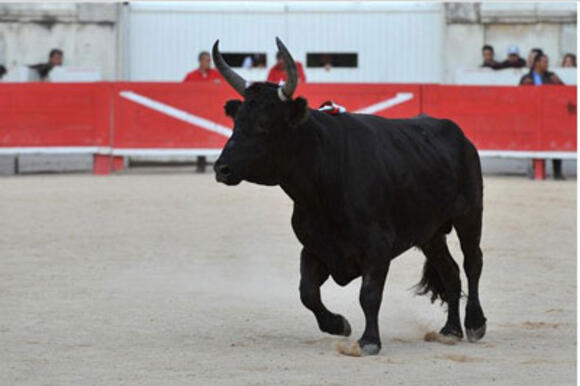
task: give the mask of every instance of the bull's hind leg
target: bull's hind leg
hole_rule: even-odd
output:
[[[463,337],[459,313],[459,302],[461,289],[461,285],[459,273],[459,267],[453,259],[448,249],[444,234],[437,234],[428,242],[421,247],[427,259],[424,270],[423,277],[420,284],[423,286],[422,293],[432,292],[432,302],[438,297],[448,305],[446,323],[440,331],[441,335],[454,337],[460,339]]]
[[[320,286],[326,281],[329,276],[328,269],[321,263],[309,252],[304,248],[301,253],[301,264],[300,269],[301,273],[300,290],[301,301],[306,307],[314,313],[320,330],[335,335],[349,336],[351,333],[351,328],[347,320],[341,315],[331,313],[324,305],[321,300],[320,291]]]
[[[482,217],[481,208],[470,214],[454,220],[454,226],[457,232],[464,257],[464,268],[468,282],[468,298],[466,307],[465,324],[467,337],[470,342],[474,342],[479,340],[485,335],[486,329],[486,319],[480,304],[479,295],[479,281],[481,274],[483,262],[482,257],[482,253],[480,248]]]

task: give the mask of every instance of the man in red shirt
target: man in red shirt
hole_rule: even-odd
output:
[[[183,81],[186,82],[212,81],[215,83],[220,83],[222,78],[218,71],[214,69],[210,68],[211,62],[210,54],[206,51],[202,51],[198,56],[199,65],[198,69],[188,73]]]
[[[280,52],[276,53],[277,64],[271,68],[268,75],[267,81],[278,84],[282,81],[286,81],[287,74],[286,74],[284,62],[282,56]],[[299,82],[305,83],[306,81],[305,75],[302,64],[297,61],[295,62],[298,75]]]

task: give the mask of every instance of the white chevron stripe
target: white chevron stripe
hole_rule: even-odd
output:
[[[372,114],[377,112],[383,110],[390,108],[398,104],[400,104],[413,99],[413,93],[397,93],[395,97],[383,101],[363,108],[353,112],[357,113]]]
[[[230,137],[232,133],[232,130],[215,122],[209,120],[192,114],[160,102],[154,100],[131,91],[121,91],[120,95],[125,98],[139,104],[177,119],[197,126],[210,131],[217,133],[226,137]]]

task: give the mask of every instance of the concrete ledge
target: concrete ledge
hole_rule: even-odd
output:
[[[485,175],[526,175],[531,178],[533,175],[532,160],[528,159],[515,159],[493,158],[481,158],[482,173]],[[571,178],[577,177],[576,160],[563,160],[562,165],[562,170],[564,175]],[[553,163],[549,160],[546,164],[546,171],[548,176],[553,176]]]
[[[14,3],[0,4],[0,20],[5,21],[32,22],[54,23],[59,22],[74,22],[76,18],[76,11],[75,4],[71,2],[69,3],[34,3],[22,4]]]
[[[77,10],[77,17],[79,22],[94,23],[115,23],[117,20],[117,4],[115,3],[104,4],[88,3],[82,3],[76,4]]]
[[[526,23],[549,22],[574,22],[576,19],[576,3],[557,2],[549,3],[507,3],[494,2],[490,3],[481,3],[481,22],[486,23]]]
[[[18,157],[18,173],[60,172],[87,171],[91,171],[93,167],[93,156],[85,154],[56,154],[52,155],[40,154],[23,154]]]
[[[480,4],[474,3],[446,3],[445,6],[445,15],[447,24],[458,23],[475,23],[479,22],[479,10]]]
[[[0,175],[14,175],[16,171],[16,156],[12,155],[0,155]]]

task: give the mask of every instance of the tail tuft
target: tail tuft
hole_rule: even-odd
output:
[[[433,265],[426,259],[423,270],[423,275],[420,281],[415,287],[417,295],[425,295],[431,292],[431,296],[430,298],[432,304],[439,298],[442,304],[447,302],[447,298],[445,290],[442,282],[438,273]]]

